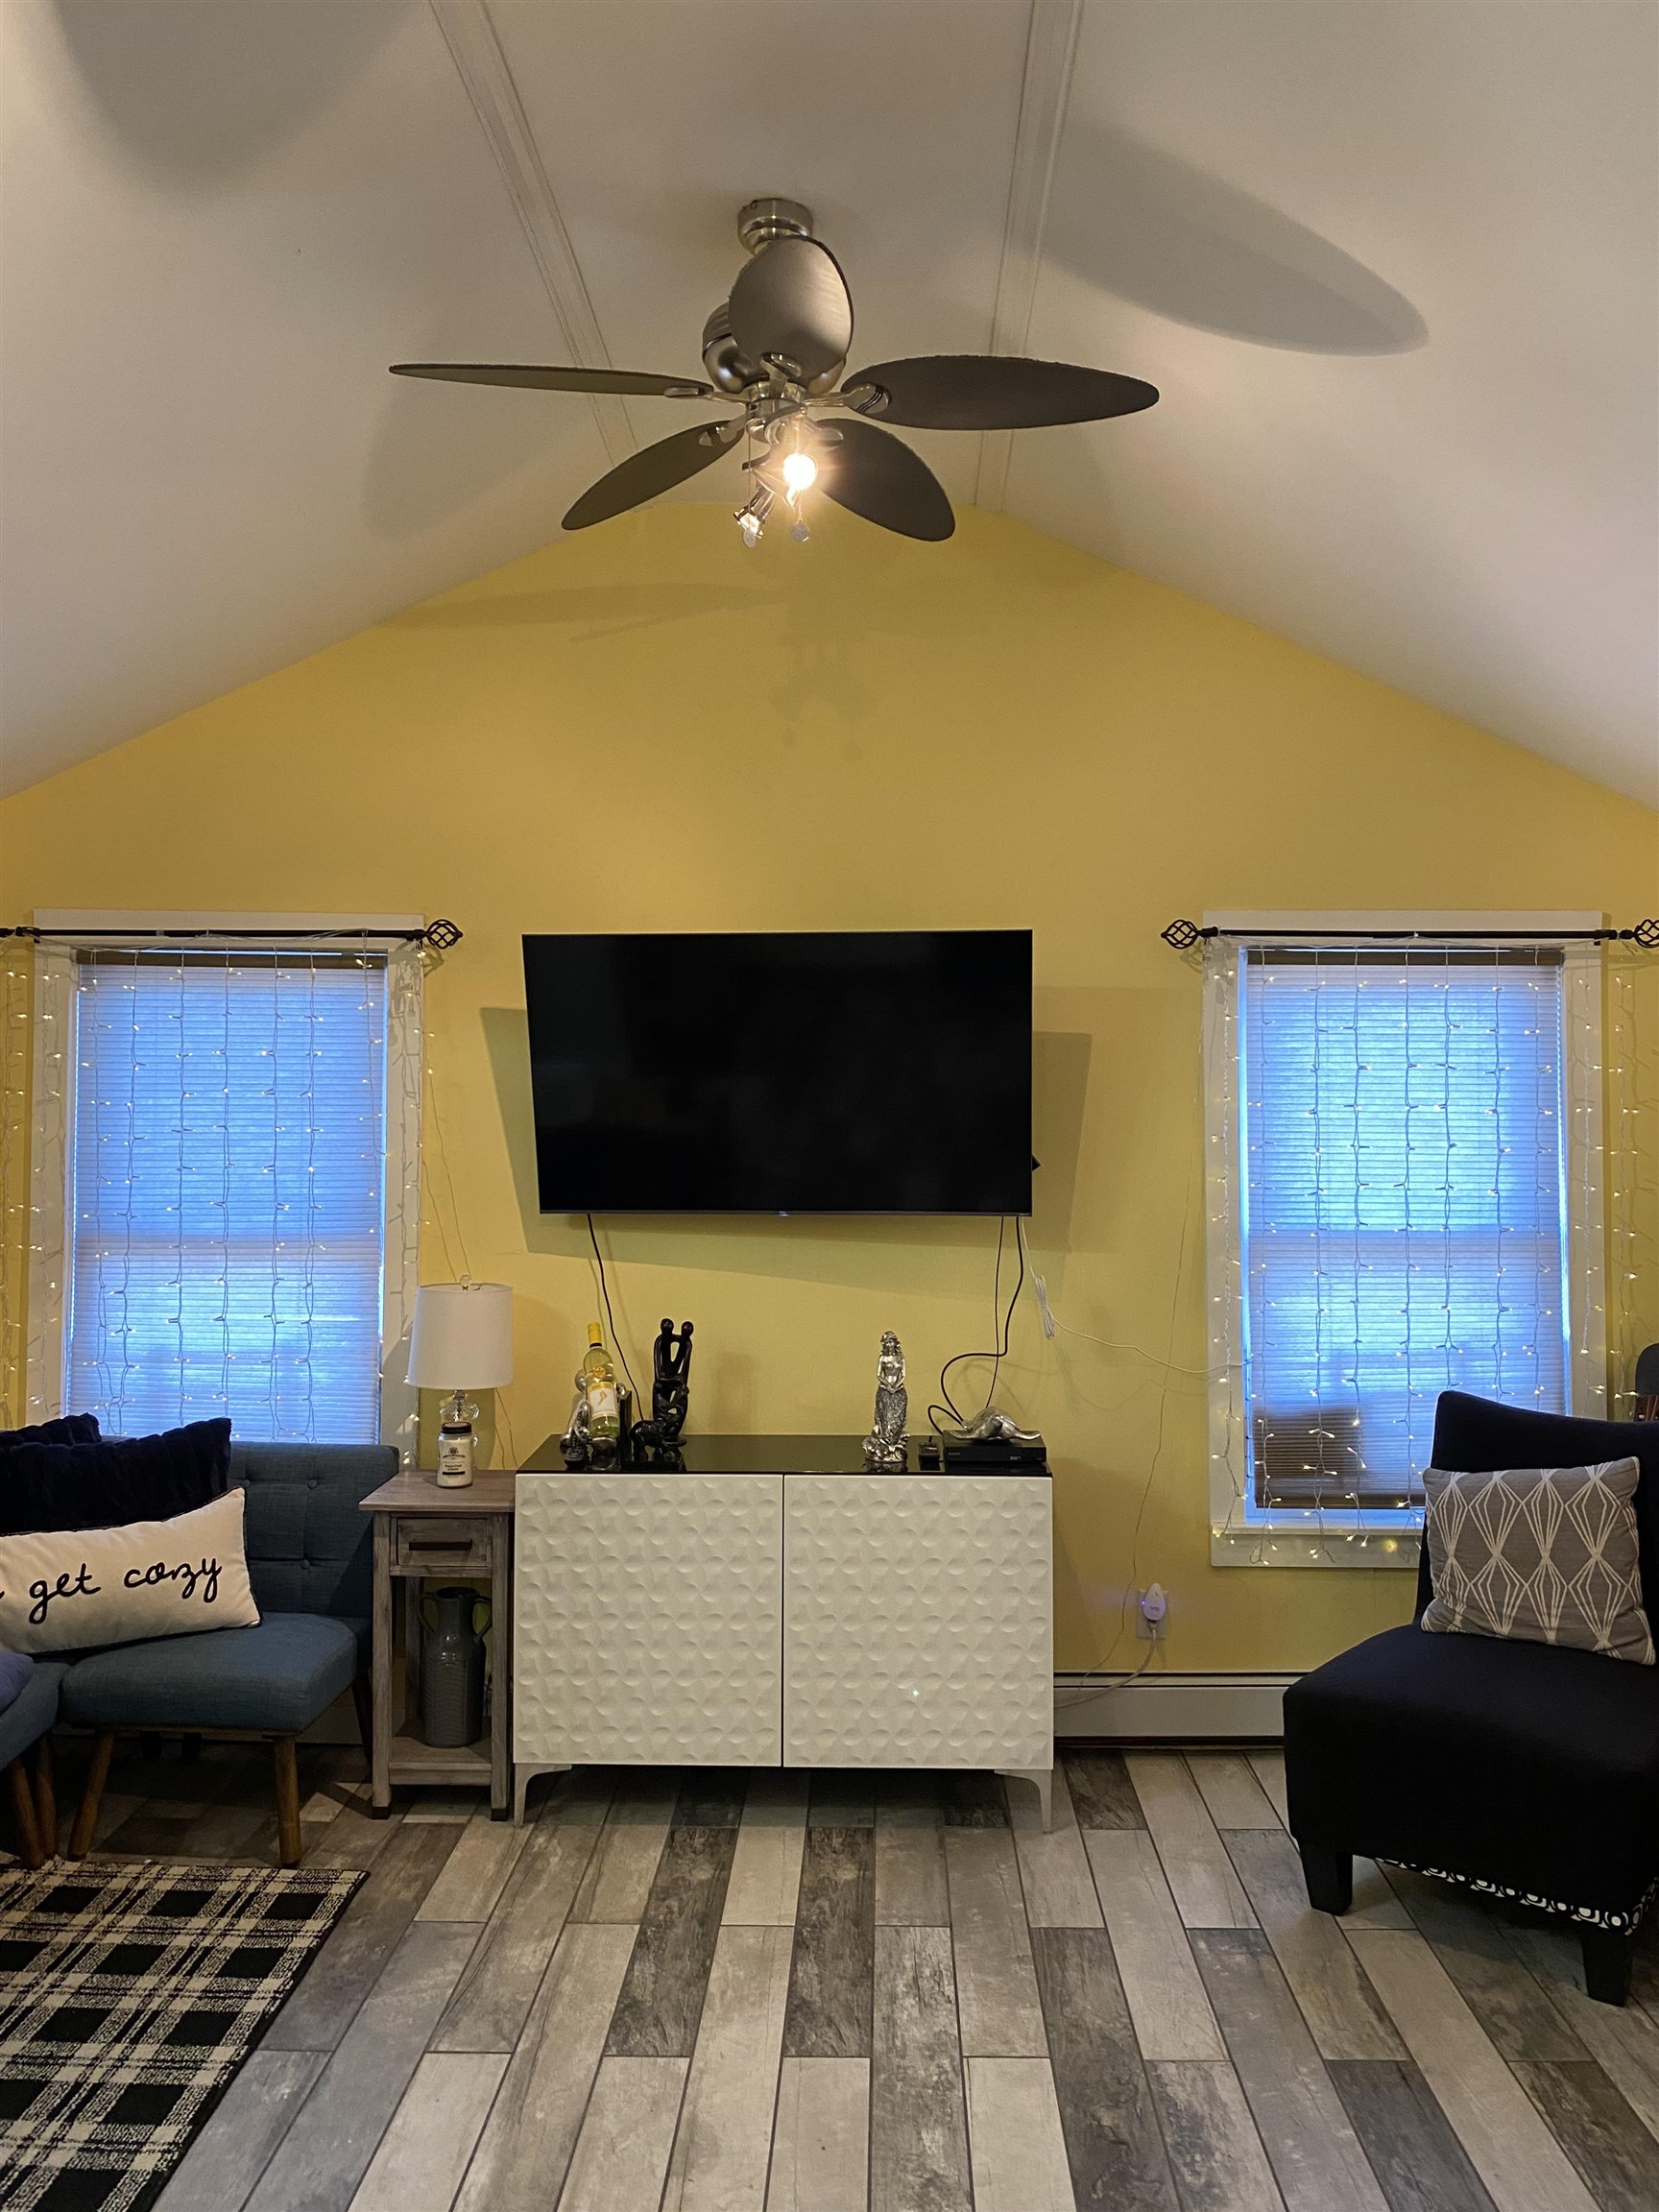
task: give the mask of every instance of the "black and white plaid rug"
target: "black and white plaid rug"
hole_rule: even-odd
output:
[[[0,1871],[0,2205],[8,2212],[144,2212],[366,1876],[354,1870],[269,1869],[239,1864],[109,1860]]]

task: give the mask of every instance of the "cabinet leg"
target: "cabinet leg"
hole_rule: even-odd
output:
[[[513,1816],[515,1825],[522,1825],[525,1819],[527,1793],[531,1782],[540,1775],[569,1771],[568,1764],[542,1764],[531,1763],[515,1763],[513,1770]]]
[[[997,1769],[1006,1779],[1015,1779],[1030,1782],[1036,1789],[1040,1797],[1043,1832],[1047,1833],[1052,1830],[1052,1786],[1053,1770],[1051,1767],[1035,1769]]]

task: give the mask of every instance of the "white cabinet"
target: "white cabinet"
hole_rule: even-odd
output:
[[[741,1472],[526,1471],[517,1477],[514,1647],[516,1804],[534,1772],[586,1763],[993,1769],[1030,1774],[1046,1796],[1052,1755],[1051,1491],[1047,1476],[763,1471]]]
[[[776,1476],[576,1472],[518,1477],[515,1585],[515,1761],[541,1765],[634,1764],[777,1765],[781,1759],[781,1477]]]

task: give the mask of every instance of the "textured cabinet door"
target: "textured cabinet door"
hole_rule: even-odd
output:
[[[1047,1477],[907,1476],[793,1476],[784,1478],[784,1762],[793,1765],[1046,1768],[1052,1763],[1051,1486]]]
[[[577,1472],[520,1475],[517,1485],[515,1623],[515,1759],[548,1764],[777,1764],[781,1761],[781,1476]]]

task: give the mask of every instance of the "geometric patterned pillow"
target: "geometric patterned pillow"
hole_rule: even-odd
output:
[[[1634,1497],[1640,1466],[1634,1457],[1593,1466],[1469,1474],[1430,1469],[1425,1473],[1426,1525],[1433,1596],[1420,1622],[1424,1630],[1516,1639],[1581,1648],[1643,1665],[1655,1664],[1655,1646],[1642,1599]]]

